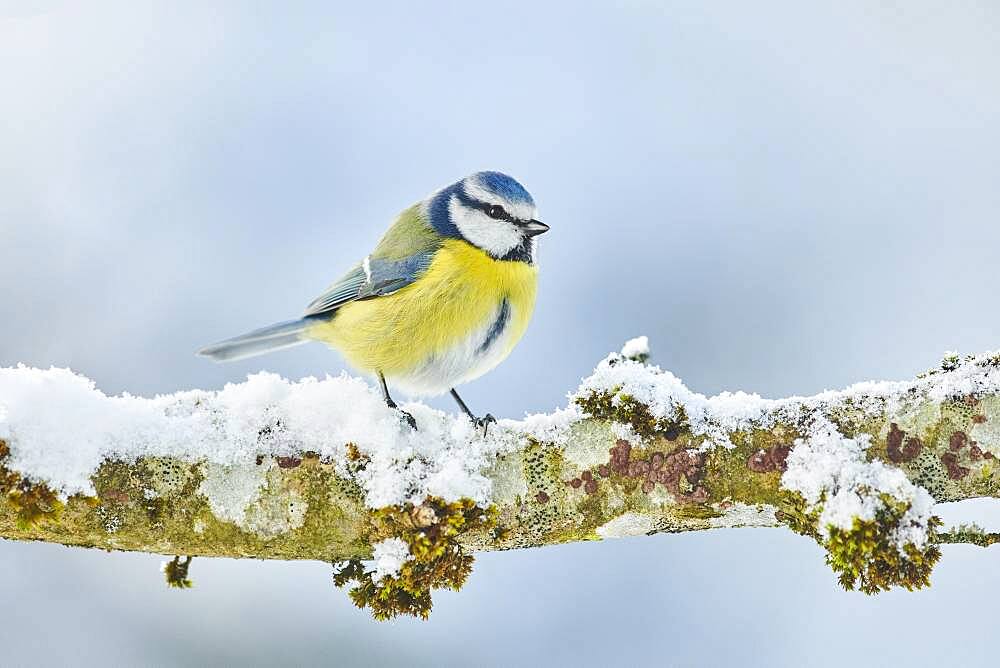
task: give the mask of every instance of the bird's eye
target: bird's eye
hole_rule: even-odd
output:
[[[496,219],[500,219],[504,217],[506,212],[504,210],[502,206],[496,205],[491,205],[486,209],[486,213],[492,218]]]

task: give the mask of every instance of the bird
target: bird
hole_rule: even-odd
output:
[[[475,416],[454,388],[481,376],[503,362],[524,334],[533,313],[537,290],[536,237],[550,228],[539,220],[534,199],[516,179],[497,171],[479,171],[439,190],[400,212],[372,251],[311,302],[300,318],[267,326],[202,348],[198,354],[219,362],[242,359],[317,340],[339,351],[351,367],[376,376],[385,404],[413,429],[418,429],[414,417],[397,406],[389,391],[389,382],[412,396],[436,396],[449,392],[463,413],[484,433],[495,419],[491,414]]]

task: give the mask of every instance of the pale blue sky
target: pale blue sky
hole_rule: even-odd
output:
[[[320,289],[366,252],[396,211],[478,168],[508,171],[531,191],[552,231],[542,238],[539,308],[526,337],[505,365],[462,391],[473,409],[506,416],[553,408],[605,353],[636,334],[649,334],[656,360],[702,392],[743,389],[773,396],[810,393],[868,378],[906,378],[932,366],[945,348],[969,352],[1000,348],[997,254],[1000,237],[1000,12],[994,3],[757,2],[465,3],[18,2],[0,4],[0,364],[71,365],[109,392],[151,393],[220,385],[263,367],[292,377],[340,371],[340,357],[316,345],[223,367],[192,356],[199,345],[297,314]],[[193,592],[165,591],[153,556],[97,553],[42,545],[0,544],[0,591],[20,605],[0,618],[0,645],[12,663],[316,663],[374,665],[760,665],[991,664],[987,644],[952,639],[993,637],[1000,552],[948,547],[930,591],[868,597],[839,591],[818,547],[785,531],[746,530],[604,542],[482,556],[464,592],[439,595],[431,621],[377,625],[332,587],[326,565],[195,560]]]

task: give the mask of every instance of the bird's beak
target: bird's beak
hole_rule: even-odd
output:
[[[524,222],[518,223],[518,226],[527,237],[531,237],[539,235],[549,230],[549,226],[537,220],[532,220]]]

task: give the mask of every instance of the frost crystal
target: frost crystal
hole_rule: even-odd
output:
[[[810,510],[821,508],[817,527],[828,536],[832,527],[850,531],[856,519],[870,521],[876,519],[876,514],[885,507],[884,494],[905,505],[907,509],[893,531],[893,540],[900,550],[909,542],[920,548],[926,544],[933,499],[926,490],[910,482],[902,471],[878,461],[865,461],[865,451],[869,443],[869,437],[847,438],[839,434],[831,424],[823,424],[807,439],[798,439],[787,459],[787,469],[781,477],[782,487],[800,493]]]
[[[256,455],[279,457],[311,451],[336,464],[341,474],[347,475],[347,444],[351,442],[368,463],[355,477],[365,490],[370,508],[421,501],[430,493],[452,501],[467,497],[484,506],[490,498],[490,481],[479,472],[499,453],[519,446],[524,426],[508,419],[485,440],[464,416],[449,415],[415,402],[405,406],[420,423],[420,431],[411,431],[364,381],[345,375],[292,382],[267,372],[250,375],[245,382],[228,384],[220,391],[187,391],[148,399],[128,395],[106,396],[88,379],[67,369],[35,369],[22,366],[0,369],[0,438],[7,442],[11,451],[5,466],[34,481],[44,482],[63,495],[96,493],[90,478],[105,459],[135,460],[141,457],[173,457],[193,462],[204,462],[211,471],[253,471],[245,476],[225,475],[215,487],[209,475],[201,491],[217,501],[222,517],[238,519],[257,496],[266,467],[253,467]],[[570,410],[549,424],[553,434],[565,428],[576,414]]]
[[[373,577],[373,582],[378,582],[387,577],[394,577],[398,575],[402,566],[411,556],[407,543],[400,538],[390,538],[373,545],[373,559],[375,563],[375,571]]]
[[[760,420],[771,410],[783,406],[785,402],[763,399],[755,394],[725,392],[712,398],[692,391],[677,377],[655,365],[649,365],[629,359],[621,354],[611,354],[599,364],[592,375],[584,379],[576,392],[570,395],[571,400],[584,399],[591,395],[605,393],[614,395],[613,403],[620,404],[624,397],[629,397],[645,406],[653,417],[672,421],[683,415],[687,417],[687,426],[693,434],[709,436],[713,441],[728,445],[727,432]]]
[[[650,353],[649,342],[647,336],[641,336],[628,340],[621,349],[621,355],[626,358],[640,360],[648,357]]]
[[[887,410],[897,410],[908,404],[928,400],[935,401],[1000,392],[1000,354],[989,353],[974,357],[966,357],[941,371],[931,372],[913,381],[861,382],[840,391],[826,391],[810,397],[795,396],[783,399],[765,399],[754,393],[726,392],[710,397],[690,390],[679,378],[655,365],[642,364],[619,353],[612,353],[599,364],[591,375],[583,380],[577,390],[568,396],[573,403],[601,393],[613,395],[613,405],[620,405],[627,396],[644,405],[653,417],[667,421],[686,416],[686,427],[692,435],[707,437],[706,448],[715,445],[730,447],[729,435],[734,431],[756,428],[768,429],[780,421],[793,423],[808,415],[846,405],[871,416],[884,415]]]
[[[252,462],[241,465],[225,466],[214,464],[206,464],[202,469],[204,477],[198,490],[208,501],[214,515],[218,518],[243,526],[247,508],[259,499],[262,490],[266,485],[268,472],[272,466],[270,462],[266,465],[257,466]]]

